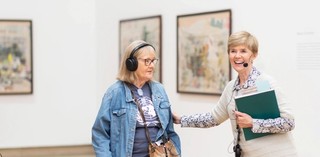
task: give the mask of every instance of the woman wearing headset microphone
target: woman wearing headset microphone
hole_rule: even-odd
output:
[[[228,40],[228,50],[229,60],[233,68],[238,74],[237,78],[229,82],[226,86],[217,104],[213,108],[211,112],[186,116],[187,115],[180,116],[175,113],[173,115],[175,124],[181,124],[181,127],[192,127],[205,128],[217,126],[228,119],[231,121],[234,138],[234,151],[236,157],[244,156],[245,157],[278,157],[282,156],[293,157],[297,156],[290,132],[295,126],[294,118],[291,111],[289,104],[285,98],[279,87],[273,79],[253,66],[253,62],[256,58],[258,54],[258,40],[252,35],[244,30],[231,35]],[[254,119],[248,114],[236,111],[234,97],[253,91],[257,88],[257,82],[268,82],[269,86],[275,91],[280,112],[280,117],[269,119]],[[246,141],[243,134],[242,128],[250,128],[253,133],[273,133],[270,135]]]
[[[158,60],[155,54],[155,50],[153,46],[141,40],[133,41],[127,48],[121,60],[120,67],[116,82],[108,88],[102,100],[101,106],[92,129],[92,142],[97,157],[149,157],[148,145],[149,143],[146,133],[146,126],[148,131],[150,139],[154,142],[161,143],[164,136],[170,139],[177,149],[176,155],[180,154],[180,139],[173,127],[173,122],[170,103],[163,85],[158,82],[152,80],[155,66]]]

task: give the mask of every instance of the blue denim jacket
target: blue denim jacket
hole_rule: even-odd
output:
[[[92,129],[92,143],[97,157],[131,157],[132,154],[137,118],[137,114],[138,110],[136,105],[133,100],[130,89],[122,81],[118,81],[109,87],[103,98],[101,106]],[[157,135],[157,140],[159,140],[166,130],[169,137],[173,142],[176,147],[179,154],[181,154],[181,146],[179,137],[174,130],[170,104],[164,88],[160,83],[153,81],[149,81],[149,85],[151,89],[153,105],[162,126]]]

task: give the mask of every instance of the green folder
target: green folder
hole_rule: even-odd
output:
[[[273,89],[265,91],[249,94],[236,97],[235,96],[235,101],[238,111],[249,114],[252,118],[257,119],[265,119],[276,118],[280,117],[280,113],[275,92]],[[253,133],[250,128],[243,128],[243,130],[246,141],[268,135],[272,134],[270,133]]]

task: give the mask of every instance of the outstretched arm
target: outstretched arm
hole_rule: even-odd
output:
[[[211,112],[207,112],[209,113],[196,114],[188,116],[182,116],[180,119],[181,127],[189,127],[206,128],[213,127],[217,125],[217,124],[214,120]]]

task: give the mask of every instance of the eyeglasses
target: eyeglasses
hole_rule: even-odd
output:
[[[137,58],[140,60],[144,60],[146,66],[150,66],[151,62],[152,63],[155,65],[156,65],[159,59],[152,59],[146,58],[148,59]]]

